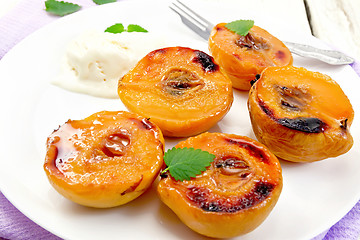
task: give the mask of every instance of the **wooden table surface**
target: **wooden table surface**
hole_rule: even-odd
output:
[[[283,14],[284,20],[293,25],[296,31],[300,31],[305,34],[311,34],[333,47],[353,57],[360,61],[360,0],[273,0],[269,1],[263,0],[254,0],[252,1],[238,0],[236,1],[244,1],[244,5],[254,11],[258,9],[262,10],[267,9],[269,15],[274,14]],[[12,9],[21,1],[27,0],[0,0],[0,17],[4,15]],[[76,3],[76,0],[68,0],[66,1]],[[223,0],[208,0],[211,1],[225,1]]]

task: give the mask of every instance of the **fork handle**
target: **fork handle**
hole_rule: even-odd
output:
[[[354,59],[338,51],[330,50],[319,49],[311,46],[297,43],[288,42],[284,42],[285,44],[290,50],[293,53],[300,56],[314,58],[330,64],[337,65],[349,64],[354,62]]]

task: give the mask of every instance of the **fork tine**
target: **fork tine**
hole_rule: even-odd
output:
[[[196,19],[182,8],[177,5],[174,2],[173,5],[173,6],[177,7],[175,8],[171,6],[169,6],[169,7],[180,16],[183,21],[189,21],[194,24],[201,29],[203,29],[204,32],[207,26],[203,23],[199,21]]]
[[[180,4],[177,4],[173,2],[173,6],[169,6],[171,10],[175,12],[180,16],[183,23],[206,40],[207,40],[210,34],[210,32],[212,28],[212,24],[208,21],[193,11],[188,7],[184,4],[178,0],[176,1]]]
[[[213,25],[207,20],[191,9],[189,7],[179,0],[177,0],[178,3],[190,13],[194,16],[190,16],[189,14],[186,14],[193,18],[198,22],[200,21],[197,21],[199,20],[203,22],[206,27],[209,27]],[[173,4],[179,8],[179,5],[178,7],[175,3]],[[196,18],[199,19],[197,20],[196,19]],[[184,9],[183,11],[185,12]]]

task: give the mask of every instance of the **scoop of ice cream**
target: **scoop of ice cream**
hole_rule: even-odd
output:
[[[120,34],[115,34],[106,32],[94,31],[90,31],[84,33],[72,41],[67,48],[62,63],[60,75],[53,81],[54,84],[68,90],[87,94],[99,97],[112,98],[118,98],[117,91],[118,80],[132,68],[134,67],[139,60],[151,51],[166,46],[166,42],[163,37],[149,33],[137,32],[124,32]]]

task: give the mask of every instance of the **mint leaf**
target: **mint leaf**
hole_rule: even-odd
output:
[[[173,147],[175,148],[170,149],[165,153],[164,158],[165,163],[167,167],[162,173],[169,171],[170,175],[177,181],[190,180],[191,177],[195,177],[205,171],[208,166],[214,161],[215,155],[211,154],[206,151],[202,151],[201,149],[187,148],[177,148]]]
[[[45,9],[46,11],[59,16],[63,16],[77,11],[80,10],[81,6],[72,3],[61,1],[52,0],[49,0],[45,1]]]
[[[252,20],[237,20],[226,24],[225,27],[227,28],[231,31],[237,34],[242,36],[246,36],[250,30],[253,26],[254,25],[254,21]]]
[[[114,33],[114,34],[116,33],[120,33],[125,31],[125,29],[123,25],[124,24],[118,23],[116,24],[115,24],[109,27],[105,30],[105,32]]]
[[[130,32],[148,32],[147,30],[138,25],[134,24],[129,24],[127,28],[127,31]]]
[[[99,5],[100,5],[108,3],[115,2],[118,0],[93,0],[93,2]]]
[[[108,27],[105,31],[105,32],[114,33],[114,34],[118,33],[127,32],[148,32],[147,30],[138,25],[134,24],[129,24],[126,30],[122,23],[118,23]]]

